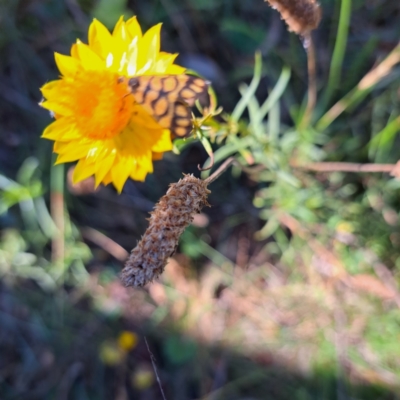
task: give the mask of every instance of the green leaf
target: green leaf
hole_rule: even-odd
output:
[[[205,150],[209,156],[210,157],[214,156],[213,155],[213,151],[210,143],[206,137],[201,135],[200,140]]]
[[[377,152],[381,146],[389,146],[393,141],[395,136],[400,130],[400,116],[390,122],[379,132],[375,136],[371,141],[369,145],[370,147],[370,155]]]
[[[242,115],[245,109],[249,103],[257,88],[259,84],[261,78],[262,68],[262,58],[260,52],[256,52],[255,57],[254,75],[252,80],[248,88],[236,106],[232,113],[231,118],[232,122],[237,122]]]
[[[286,88],[289,81],[291,75],[291,71],[288,67],[284,67],[278,80],[278,81],[268,97],[262,105],[261,105],[258,116],[259,120],[262,121],[271,109],[277,102],[282,95]]]
[[[190,137],[186,138],[182,138],[174,140],[173,145],[173,152],[178,155],[187,147],[195,141],[198,140],[194,137]]]

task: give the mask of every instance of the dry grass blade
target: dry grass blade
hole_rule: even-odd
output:
[[[380,81],[391,73],[393,69],[400,61],[400,42],[389,54],[387,57],[363,77],[355,88],[347,95],[332,106],[320,120],[317,125],[317,129],[321,130],[325,129],[341,114],[351,105],[363,98],[363,93],[368,93]]]
[[[340,171],[345,172],[372,173],[389,173],[394,176],[398,176],[398,164],[376,164],[368,163],[364,164],[343,162],[318,162],[301,165],[297,165],[295,162],[291,162],[291,166],[295,168],[311,171],[324,172],[336,172]]]
[[[128,252],[121,246],[110,238],[105,235],[97,230],[89,227],[84,227],[86,228],[81,228],[81,233],[84,238],[92,242],[117,259],[121,261],[125,261],[128,256]]]

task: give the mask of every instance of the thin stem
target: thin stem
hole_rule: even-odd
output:
[[[55,263],[61,262],[64,258],[65,247],[64,244],[64,232],[65,228],[64,213],[64,165],[60,164],[51,166],[51,182],[50,205],[51,215],[55,225],[57,227],[57,231],[54,235],[52,241],[52,261]],[[54,163],[54,156],[53,161]]]
[[[396,164],[375,164],[371,163],[363,164],[356,163],[338,162],[316,162],[303,165],[292,165],[292,167],[305,170],[323,172],[381,172],[392,173],[396,166]]]
[[[339,22],[336,40],[331,62],[327,87],[322,102],[325,107],[328,104],[336,89],[340,86],[341,72],[344,57],[347,43],[348,33],[350,21],[352,4],[351,0],[341,0],[341,4]]]
[[[310,32],[304,36],[304,40],[303,42],[307,55],[308,79],[308,96],[307,105],[301,124],[302,127],[306,127],[309,123],[311,119],[312,114],[316,104],[317,95],[316,74],[316,60],[315,49],[311,34]]]
[[[214,181],[221,175],[222,175],[230,165],[237,162],[234,157],[230,157],[211,175],[206,179],[203,181],[208,185]]]
[[[159,385],[160,390],[163,400],[167,400],[166,399],[162,386],[157,370],[156,361],[154,356],[150,349],[146,336],[144,336],[144,340],[150,357],[152,364],[154,372],[156,376],[157,381]]]

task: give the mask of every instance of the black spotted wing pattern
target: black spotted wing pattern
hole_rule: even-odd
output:
[[[142,105],[147,112],[163,127],[169,129],[174,137],[185,137],[189,135],[193,129],[191,110],[197,100],[202,103],[206,103],[208,98],[208,82],[200,78],[189,75],[145,75],[128,79],[128,84],[136,102]]]

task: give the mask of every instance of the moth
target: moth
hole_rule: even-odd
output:
[[[142,106],[161,126],[171,131],[173,138],[181,137],[186,137],[193,131],[193,126],[191,109],[198,99],[202,105],[208,102],[208,92],[209,82],[195,76],[189,75],[145,75],[129,78],[123,78],[127,83],[131,92],[134,97],[136,102]]]

